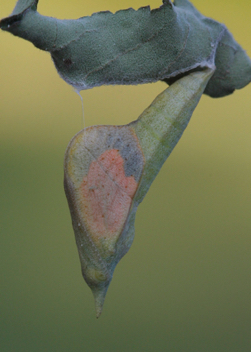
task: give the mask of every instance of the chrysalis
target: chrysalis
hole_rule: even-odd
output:
[[[195,72],[177,81],[157,97],[136,121],[124,126],[91,126],[81,131],[71,140],[65,155],[65,190],[69,205],[84,279],[92,290],[95,301],[97,318],[101,313],[106,293],[111,281],[115,267],[120,260],[128,252],[134,237],[134,224],[137,207],[144,197],[164,162],[178,141],[187,125],[194,110],[213,72],[208,69],[201,72]]]

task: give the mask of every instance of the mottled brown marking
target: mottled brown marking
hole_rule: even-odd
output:
[[[118,150],[112,149],[104,152],[97,160],[92,162],[89,169],[88,175],[84,177],[81,185],[82,201],[82,208],[85,221],[89,231],[91,232],[94,238],[104,238],[115,236],[121,232],[128,215],[132,200],[138,185],[133,176],[126,177],[124,169],[124,162]]]

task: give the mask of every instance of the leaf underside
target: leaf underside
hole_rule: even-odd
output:
[[[188,0],[165,1],[160,8],[151,10],[149,6],[135,10],[131,8],[119,11],[114,14],[108,11],[96,13],[89,17],[83,17],[76,20],[61,20],[41,15],[36,11],[38,0],[19,0],[11,16],[0,21],[0,27],[5,30],[32,42],[36,47],[50,52],[59,74],[64,80],[78,90],[87,89],[97,86],[120,84],[140,84],[163,80],[170,84],[189,72],[216,66],[216,71],[207,86],[204,93],[214,97],[220,97],[230,94],[236,89],[242,88],[251,81],[251,61],[245,52],[235,40],[225,26],[200,14]]]

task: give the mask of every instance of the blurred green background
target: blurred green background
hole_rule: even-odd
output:
[[[70,86],[60,79],[48,54],[37,49],[31,44],[1,31],[0,82],[0,176],[1,180],[0,197],[0,286],[0,352],[80,351],[125,352],[143,351],[200,352],[251,352],[251,224],[250,220],[251,204],[250,176],[251,172],[251,85],[225,98],[216,100],[203,96],[183,137],[165,164],[137,212],[135,240],[130,251],[117,266],[100,319],[96,321],[92,294],[82,278],[70,217],[63,189],[63,164],[64,152],[70,139],[82,128],[82,116],[80,99]],[[86,126],[98,124],[123,124],[134,120],[166,86],[164,82],[132,87],[102,87],[83,92]],[[237,40],[251,56],[251,0],[228,1],[194,0],[194,4],[204,14],[226,24]],[[41,14],[63,18],[76,18],[102,10],[115,11],[122,8],[150,5],[154,8],[160,6],[161,1],[131,0],[88,1],[72,0],[40,0],[38,9]],[[1,1],[0,17],[5,17],[12,11],[15,1]]]

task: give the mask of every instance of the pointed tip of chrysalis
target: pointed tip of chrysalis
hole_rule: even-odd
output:
[[[96,314],[96,318],[99,318],[102,312],[103,307],[107,291],[108,287],[108,286],[100,288],[96,289],[93,289],[92,292],[94,297],[95,305]]]

